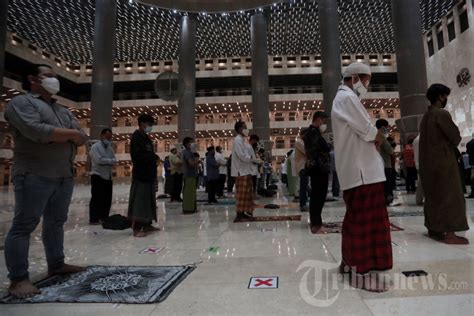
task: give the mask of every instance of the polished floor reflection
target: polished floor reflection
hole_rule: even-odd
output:
[[[79,315],[86,314],[107,315],[176,315],[191,314],[206,315],[265,314],[372,315],[471,315],[474,308],[474,236],[473,232],[474,200],[467,200],[470,231],[460,234],[470,239],[471,244],[466,246],[451,246],[435,242],[425,236],[422,208],[414,204],[414,196],[399,193],[403,206],[390,208],[391,222],[405,230],[392,233],[394,268],[391,272],[393,287],[388,293],[375,294],[349,288],[344,280],[338,279],[334,269],[341,258],[341,234],[311,235],[308,226],[308,214],[304,212],[301,222],[262,222],[233,224],[235,205],[198,205],[199,214],[182,215],[180,204],[158,201],[159,215],[158,226],[163,230],[140,240],[131,236],[131,230],[121,231],[104,230],[100,227],[88,225],[89,186],[77,185],[75,191],[66,228],[65,245],[67,261],[84,265],[166,265],[197,264],[197,269],[181,283],[163,303],[155,305],[73,304],[0,305],[0,315]],[[32,235],[30,254],[30,273],[35,280],[42,277],[46,270],[40,227]],[[0,192],[0,238],[1,244],[12,220],[13,192],[11,188]],[[289,202],[281,192],[273,199],[261,199],[258,204],[273,203],[283,206],[277,210],[257,209],[256,215],[292,215],[301,214],[296,204]],[[129,184],[119,184],[114,187],[113,212],[126,214]],[[324,221],[341,221],[344,214],[343,201],[328,202],[323,213]],[[278,289],[248,289],[251,277],[279,277]],[[2,292],[8,285],[2,247],[0,261],[0,283]],[[429,273],[429,277],[405,278],[401,271],[424,270]],[[159,254],[138,254],[146,247],[165,247]]]

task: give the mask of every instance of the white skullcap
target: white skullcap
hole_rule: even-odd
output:
[[[343,74],[343,78],[352,77],[350,76],[362,74],[367,75],[371,75],[371,71],[369,66],[361,62],[355,62],[351,64],[344,70]]]

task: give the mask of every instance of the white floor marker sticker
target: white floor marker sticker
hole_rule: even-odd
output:
[[[158,254],[165,248],[161,247],[147,247],[140,251],[139,254]]]
[[[278,277],[252,277],[250,280],[249,287],[247,288],[252,289],[277,289],[278,287]]]

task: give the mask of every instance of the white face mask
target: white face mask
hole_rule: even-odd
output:
[[[42,87],[49,93],[52,95],[53,95],[57,94],[60,90],[60,83],[58,79],[53,77],[47,77],[43,79],[42,78],[41,83]]]
[[[319,128],[321,133],[324,133],[327,129],[327,124],[322,124]]]
[[[366,95],[368,91],[367,87],[363,84],[359,77],[357,76],[358,80],[359,79],[357,83],[353,83],[353,88],[354,91],[358,96],[361,99]],[[353,78],[353,82],[354,82],[354,76]]]
[[[152,132],[153,128],[152,126],[147,126],[144,131],[145,131],[146,134],[148,134]]]
[[[247,129],[243,129],[242,132],[243,135],[247,137],[249,134],[249,130]]]
[[[190,147],[190,149],[192,152],[196,152],[197,150],[197,144],[196,143],[192,143]]]

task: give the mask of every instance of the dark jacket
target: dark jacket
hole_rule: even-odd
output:
[[[158,157],[155,153],[153,143],[147,134],[137,129],[133,134],[131,138],[131,145],[130,152],[133,165],[133,170],[132,174],[135,179],[145,182],[154,182],[157,178],[157,163]]]
[[[469,156],[469,163],[474,169],[474,139],[473,139],[467,143],[466,147],[466,151]]]
[[[216,160],[214,155],[209,154],[206,158],[207,180],[217,180],[219,177],[219,165]]]
[[[311,124],[306,131],[303,137],[304,145],[307,158],[307,168],[309,172],[330,173],[330,153],[331,149],[327,142],[322,136],[320,130],[316,127]]]

